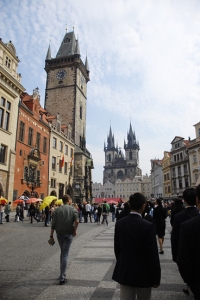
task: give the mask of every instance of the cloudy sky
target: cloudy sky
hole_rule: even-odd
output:
[[[118,146],[123,148],[125,138],[131,122],[133,128],[140,145],[140,166],[143,174],[150,174],[150,160],[156,158],[162,159],[164,151],[171,151],[171,142],[176,135],[186,139],[195,137],[193,125],[200,121],[199,107],[200,99],[200,0],[194,0],[98,0],[31,0],[0,0],[0,36],[5,43],[11,40],[16,48],[20,61],[18,72],[22,74],[22,84],[30,95],[35,87],[39,87],[41,98],[41,104],[44,105],[44,98],[46,75],[44,69],[45,59],[50,39],[52,56],[55,57],[65,33],[66,26],[69,32],[74,29],[80,45],[81,57],[84,62],[87,53],[90,70],[90,81],[88,85],[87,116],[87,128],[86,139],[87,147],[94,159],[93,182],[102,182],[103,177],[104,155],[103,148],[111,125]]]

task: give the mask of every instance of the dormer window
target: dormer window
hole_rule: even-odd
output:
[[[200,137],[200,127],[198,130],[198,137]]]
[[[6,60],[5,64],[7,68],[10,68],[11,66],[11,59],[9,59],[6,55]]]
[[[70,39],[69,38],[65,38],[64,41],[64,43],[70,43]]]

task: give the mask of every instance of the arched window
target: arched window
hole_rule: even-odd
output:
[[[122,179],[123,177],[123,173],[120,169],[120,171],[118,171],[117,175],[117,179]]]
[[[111,162],[111,154],[109,154],[108,157],[108,161]]]
[[[132,160],[132,152],[129,152],[129,159]]]

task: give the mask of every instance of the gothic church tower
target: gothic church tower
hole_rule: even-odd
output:
[[[115,148],[115,143],[114,136],[110,126],[110,131],[107,140],[107,147],[104,143],[105,163],[103,175],[103,185],[106,181],[110,181],[114,185],[117,179],[125,180],[127,178],[133,179],[136,175],[141,175],[141,170],[139,167],[139,142],[136,141],[136,137],[135,132],[133,132],[131,124],[130,123],[130,128],[127,134],[127,144],[124,140],[124,144],[125,156],[122,150],[116,146]]]

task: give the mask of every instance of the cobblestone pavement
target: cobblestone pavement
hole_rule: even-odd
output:
[[[45,227],[43,222],[37,223],[35,220],[32,225],[27,217],[24,222],[14,222],[14,214],[12,214],[10,223],[4,223],[0,228],[0,300],[26,300],[30,299],[41,300],[66,300],[85,299],[89,300],[102,299],[119,300],[119,285],[111,279],[115,261],[113,249],[113,242],[114,224],[109,216],[109,226],[100,226],[95,223],[79,224],[77,237],[74,238],[69,255],[67,274],[68,281],[66,285],[59,286],[59,247],[57,241],[53,247],[47,243],[50,234],[50,227]],[[170,237],[169,233],[170,229],[169,220],[167,224],[166,236],[164,246],[164,255],[160,255],[162,274],[161,286],[157,289],[153,289],[152,296],[152,300],[183,300],[189,298],[181,291],[185,286],[179,274],[176,264],[172,262],[171,258]]]

